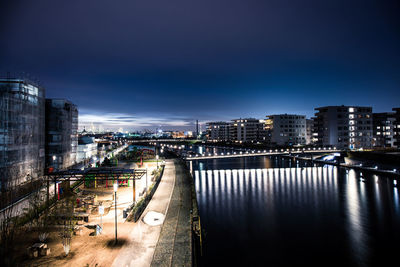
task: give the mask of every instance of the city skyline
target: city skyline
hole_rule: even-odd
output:
[[[93,122],[105,128],[135,130],[159,128],[180,130],[194,127],[195,120],[206,121],[227,121],[237,118],[252,117],[261,119],[270,114],[292,113],[313,116],[315,107],[333,105],[373,106],[374,112],[387,112],[398,105],[400,97],[400,50],[400,22],[397,16],[400,6],[394,1],[371,2],[361,5],[356,1],[336,1],[327,5],[312,0],[288,4],[283,1],[228,1],[193,3],[185,1],[138,3],[123,1],[119,5],[106,1],[72,1],[62,4],[50,1],[1,3],[0,33],[6,37],[0,44],[0,70],[2,74],[25,72],[40,80],[50,98],[67,98],[79,107],[80,126]]]

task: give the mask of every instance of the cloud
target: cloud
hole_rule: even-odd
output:
[[[95,126],[93,127],[97,128],[100,126],[104,129],[117,130],[122,127],[125,130],[139,130],[147,128],[156,128],[160,127],[164,129],[178,130],[185,129],[193,128],[195,123],[193,119],[189,118],[185,118],[173,116],[168,116],[163,113],[163,117],[156,115],[151,116],[147,115],[139,116],[133,116],[129,114],[113,113],[102,113],[95,111],[85,110],[81,110],[79,117],[79,128]]]

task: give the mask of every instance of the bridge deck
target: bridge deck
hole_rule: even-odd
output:
[[[328,149],[324,150],[292,150],[269,152],[244,152],[223,153],[215,155],[209,155],[209,156],[202,154],[204,155],[189,155],[189,156],[184,159],[190,161],[197,160],[213,159],[234,158],[244,157],[263,156],[276,156],[280,155],[299,154],[305,154],[326,153],[343,152],[342,150],[334,149]]]

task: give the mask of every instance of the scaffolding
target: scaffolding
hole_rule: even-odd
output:
[[[42,175],[45,162],[45,138],[44,133],[45,121],[44,88],[38,86],[23,79],[16,79],[8,78],[6,79],[0,79],[0,176],[0,186],[1,190],[5,190],[10,187],[16,186],[24,182],[36,179]]]

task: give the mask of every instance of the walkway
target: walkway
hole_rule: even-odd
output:
[[[162,226],[149,226],[142,221],[143,217],[150,211],[160,212],[158,213],[166,214],[173,190],[175,179],[175,166],[173,161],[167,160],[163,176],[157,189],[146,209],[143,213],[142,216],[134,226],[126,242],[111,266],[119,267],[132,266],[150,266],[157,242],[159,238]]]
[[[181,163],[176,162],[175,167],[176,176],[174,189],[168,211],[154,255],[151,265],[155,267],[162,266],[192,266],[191,227],[190,211],[191,209],[191,185],[190,178],[186,173]]]

